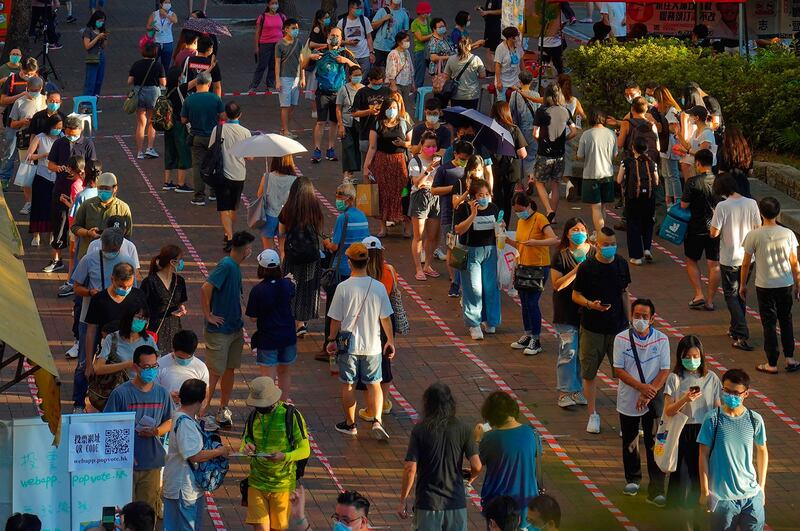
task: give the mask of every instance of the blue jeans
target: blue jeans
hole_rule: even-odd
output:
[[[759,491],[757,495],[750,498],[739,500],[720,500],[711,516],[711,531],[734,531],[738,528],[742,531],[759,531],[763,530],[765,524],[764,497],[763,492]]]
[[[682,194],[682,184],[679,160],[675,159],[669,158],[665,167],[664,178],[665,189],[666,195],[672,197],[675,202],[679,201]]]
[[[182,499],[173,499],[163,498],[163,531],[192,531],[202,529],[202,517],[205,507],[205,497],[202,495],[193,502],[187,502]]]
[[[490,246],[468,247],[467,267],[462,276],[462,304],[465,323],[470,327],[478,327],[483,320],[490,326],[497,327],[501,322],[500,293],[497,277],[497,253],[495,244]]]
[[[170,42],[171,43],[159,43],[159,59],[165,70],[168,71],[171,65],[174,43]]]
[[[5,150],[0,161],[0,178],[3,181],[10,181],[13,175],[13,171],[18,157],[18,151],[16,148],[16,135],[17,131],[9,126],[3,129],[2,132]]]
[[[95,64],[86,64],[85,81],[82,95],[98,96],[100,93],[105,73],[105,65],[106,61],[104,52],[100,50],[99,57],[99,63]]]
[[[582,382],[580,370],[579,355],[579,330],[577,326],[562,324],[554,324],[558,336],[559,342],[559,351],[557,361],[556,373],[557,377],[557,390],[566,393],[582,392]]]
[[[542,315],[539,306],[539,302],[542,294],[539,290],[521,289],[518,292],[521,304],[521,309],[524,331],[531,334],[532,336],[537,337],[541,334],[541,329]],[[549,267],[545,267],[545,280],[549,274]]]
[[[426,56],[425,50],[417,52],[413,52],[414,79],[414,82],[417,88],[424,86],[425,80],[425,75],[427,71],[429,62]]]
[[[87,362],[87,355],[85,346],[87,329],[88,327],[86,323],[81,322],[78,326],[78,347],[78,359],[74,374],[73,395],[73,403],[75,407],[84,407],[85,399],[88,388],[88,381],[85,374],[85,370]],[[99,339],[99,331],[94,341],[95,349]]]

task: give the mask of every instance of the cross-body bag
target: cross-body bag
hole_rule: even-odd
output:
[[[175,293],[178,284],[177,275],[174,275],[174,284],[170,294],[169,300],[168,300],[164,314],[161,319],[157,328],[154,333],[157,337],[160,330],[166,318],[169,313],[169,309]]]
[[[127,114],[131,114],[135,113],[138,107],[139,93],[143,85],[139,85],[139,88],[133,87],[130,91],[123,105],[123,109]],[[142,80],[142,84],[146,82],[150,72],[157,60],[153,59]]]
[[[525,290],[543,292],[546,280],[545,269],[541,266],[529,266],[520,264],[515,268],[514,275],[514,288],[518,290]],[[531,227],[527,239],[531,238],[534,227]]]
[[[344,330],[340,329],[335,338],[337,362],[338,364],[338,357],[341,356],[349,355],[351,342],[353,335],[352,331]],[[352,323],[352,328],[354,329],[360,318],[361,314],[374,282],[374,278],[370,277],[370,284]]]
[[[648,408],[656,419],[660,418],[663,412],[664,397],[663,393],[663,389],[659,389],[655,397],[648,402]],[[634,338],[633,330],[629,328],[628,331],[632,352],[637,368],[640,381],[644,384],[648,384],[644,376],[640,360]],[[654,428],[657,428],[657,424],[654,422]]]
[[[460,79],[463,75],[468,67],[471,65],[475,58],[474,53],[454,78],[446,80],[443,85],[441,91],[441,95],[447,97],[448,100],[454,98],[459,88]]]
[[[334,258],[331,262],[331,266],[323,271],[321,275],[320,284],[325,292],[332,294],[341,281],[340,266],[346,234],[349,222],[349,214],[345,213],[342,232],[339,240]]]

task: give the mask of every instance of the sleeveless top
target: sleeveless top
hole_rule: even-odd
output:
[[[173,23],[167,18],[161,18],[159,9],[153,12],[153,27],[156,31],[154,38],[156,43],[164,44],[173,42],[173,35],[172,31]]]

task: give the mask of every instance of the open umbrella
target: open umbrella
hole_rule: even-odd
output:
[[[226,26],[221,24],[213,19],[209,18],[195,18],[191,17],[185,22],[183,29],[194,31],[200,33],[210,34],[231,37],[231,32]]]
[[[472,125],[476,131],[475,139],[472,144],[485,148],[492,153],[499,155],[515,156],[514,142],[510,132],[494,119],[476,110],[457,106],[444,109],[444,113],[448,122],[457,128],[467,125]]]
[[[308,151],[303,145],[293,139],[274,133],[255,135],[239,142],[231,148],[230,154],[237,157],[281,157],[286,155],[290,155]]]

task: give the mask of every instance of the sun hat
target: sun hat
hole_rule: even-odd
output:
[[[268,376],[262,376],[256,378],[251,382],[248,396],[246,400],[246,404],[251,407],[261,408],[266,407],[270,407],[279,401],[281,395],[281,391],[275,384],[273,379]]]

